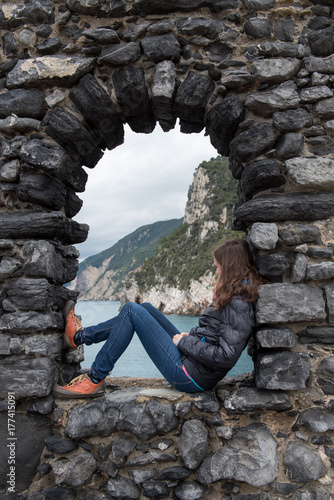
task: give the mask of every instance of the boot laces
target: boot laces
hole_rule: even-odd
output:
[[[79,384],[84,381],[85,378],[86,380],[86,374],[82,374],[80,375],[72,380],[72,381],[67,384],[66,387],[72,387]]]
[[[76,326],[76,331],[82,330],[83,329],[81,319],[81,317],[77,316],[74,312],[73,310],[70,312],[71,318],[74,322]]]

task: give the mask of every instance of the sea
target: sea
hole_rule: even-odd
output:
[[[121,377],[125,376],[150,378],[161,377],[160,373],[153,363],[144,349],[137,335],[135,334],[127,349],[119,359],[115,365],[111,375],[117,377]],[[115,316],[119,313],[120,305],[120,301],[78,301],[75,308],[76,314],[81,316],[83,326],[85,327],[97,324],[105,321]],[[171,315],[165,315],[175,326],[181,332],[187,332],[194,326],[198,325],[198,321],[199,317],[195,316]],[[254,367],[252,360],[245,349],[242,354],[237,363],[227,375],[229,377],[251,372]],[[94,360],[103,343],[84,346],[85,358],[81,364],[81,368],[89,368]]]

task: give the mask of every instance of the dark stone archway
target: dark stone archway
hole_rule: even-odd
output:
[[[35,433],[38,444],[45,438],[45,420],[51,425],[52,387],[61,370],[65,380],[72,377],[78,357],[62,353],[63,305],[76,295],[62,286],[76,276],[78,253],[73,245],[85,241],[89,228],[72,220],[82,206],[77,193],[84,192],[87,176],[83,166],[94,168],[106,149],[113,149],[124,142],[124,122],[138,133],[151,133],[158,122],[165,132],[173,128],[178,118],[183,133],[197,133],[205,129],[218,153],[229,157],[230,169],[239,182],[240,200],[234,211],[234,227],[245,231],[253,248],[259,268],[272,284],[263,287],[257,307],[257,330],[255,350],[255,389],[237,392],[224,406],[233,413],[262,410],[261,423],[270,429],[275,399],[284,391],[284,409],[293,408],[284,425],[290,431],[280,436],[285,459],[280,455],[280,485],[273,490],[284,495],[291,488],[283,485],[291,480],[294,485],[322,478],[323,494],[329,495],[333,478],[330,467],[334,454],[332,443],[333,380],[334,302],[333,223],[334,205],[334,96],[333,1],[323,0],[286,5],[275,0],[175,0],[169,3],[162,0],[66,0],[18,3],[8,0],[0,8],[1,51],[0,68],[0,255],[0,370],[0,393],[6,413],[8,393],[14,393],[22,424]],[[302,449],[328,460],[311,473],[297,468],[299,448],[287,445],[298,438],[290,434],[293,424],[322,434],[316,441],[307,435]],[[39,447],[28,475],[18,479],[17,490],[27,489],[34,475],[40,452]],[[314,412],[305,416],[304,412],[315,405]],[[259,397],[259,406],[252,406],[254,397]],[[326,420],[325,427],[315,425]],[[27,459],[24,451],[19,460]]]

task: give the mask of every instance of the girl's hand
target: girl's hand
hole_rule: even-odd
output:
[[[172,339],[174,344],[177,345],[179,341],[180,341],[183,336],[185,336],[189,335],[189,333],[183,332],[182,333],[175,335],[174,335]]]

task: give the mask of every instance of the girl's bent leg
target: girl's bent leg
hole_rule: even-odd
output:
[[[180,333],[178,329],[169,321],[163,313],[162,313],[150,303],[142,303],[141,306],[145,308],[151,315],[163,328],[169,335],[171,338],[175,335],[179,334]]]

